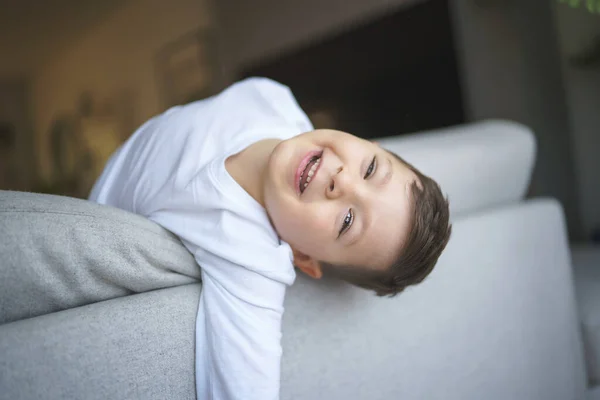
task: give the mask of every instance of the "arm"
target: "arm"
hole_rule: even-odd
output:
[[[203,288],[200,301],[196,326],[196,382],[198,399],[233,400],[274,400],[279,399],[281,347],[281,325],[285,284],[276,281],[217,257],[207,264],[207,254],[203,256],[202,271]]]

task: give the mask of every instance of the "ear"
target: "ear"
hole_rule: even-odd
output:
[[[322,276],[322,271],[321,266],[319,262],[313,258],[297,250],[292,248],[294,259],[294,265],[303,272],[314,279],[320,279]]]

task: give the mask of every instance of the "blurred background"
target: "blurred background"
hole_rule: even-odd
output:
[[[571,240],[600,242],[600,0],[169,0],[0,0],[0,188],[61,194],[85,198],[110,154],[144,121],[171,106],[211,96],[237,80],[249,76],[267,76],[289,85],[316,126],[340,129],[368,138],[403,134],[492,118],[503,118],[520,122],[535,130],[539,150],[530,195],[557,197],[565,207]]]

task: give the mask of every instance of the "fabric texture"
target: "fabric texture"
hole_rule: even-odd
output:
[[[433,272],[424,282],[393,298],[380,298],[340,282],[316,283],[300,276],[286,295],[283,335],[282,399],[358,399],[499,400],[516,399],[539,400],[579,400],[585,397],[585,369],[579,332],[563,212],[556,201],[539,200],[488,212],[455,221],[452,239]]]
[[[535,201],[455,221],[453,238],[432,275],[423,283],[394,298],[377,298],[371,293],[337,281],[316,282],[301,276],[288,291],[283,326],[282,399],[412,399],[477,400],[481,399],[578,400],[586,398],[584,369],[562,211],[555,201]],[[200,288],[195,284],[129,296],[0,326],[0,399],[174,399],[194,399],[194,322]]]
[[[66,197],[17,192],[0,191],[0,231],[2,235],[0,242],[0,324],[45,314],[135,293],[198,282],[200,271],[192,256],[175,236],[146,218],[111,207],[101,206],[91,202]]]
[[[586,398],[586,400],[600,400],[600,386],[597,386],[589,390],[588,395]]]
[[[600,246],[596,245],[581,245],[572,247],[573,264],[579,310],[579,314],[584,342],[588,368],[588,378],[591,384],[596,385],[600,385]]]
[[[113,155],[91,193],[90,199],[144,215],[178,236],[200,265],[203,285],[197,316],[196,369],[197,398],[256,400],[279,399],[281,348],[281,323],[285,290],[295,279],[291,247],[281,240],[270,222],[266,210],[233,179],[224,166],[227,158],[262,140],[269,139],[285,140],[312,129],[312,125],[286,86],[264,78],[252,78],[236,83],[214,97],[173,108],[145,123]]]
[[[123,297],[0,326],[0,400],[30,400],[34,399],[57,400],[162,400],[167,399],[196,400],[194,381],[194,324],[201,284],[192,284]]]

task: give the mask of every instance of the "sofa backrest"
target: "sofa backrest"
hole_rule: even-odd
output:
[[[282,399],[434,399],[455,400],[483,399],[574,400],[583,398],[585,389],[585,370],[578,328],[564,219],[560,205],[552,200],[535,200],[472,215],[455,221],[453,236],[434,271],[424,282],[393,298],[383,298],[341,282],[314,282],[300,274],[286,296],[283,330]]]
[[[382,147],[394,152],[438,182],[449,198],[452,215],[467,213],[521,200],[526,193],[534,164],[536,147],[533,133],[526,127],[517,123],[499,120],[491,120],[421,133],[378,140]]]

